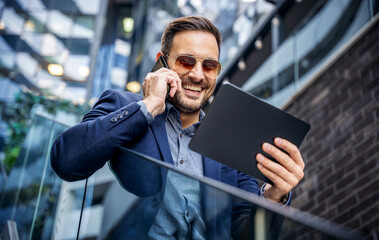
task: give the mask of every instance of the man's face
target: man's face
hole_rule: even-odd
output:
[[[169,100],[181,113],[191,113],[198,112],[204,105],[214,91],[216,83],[216,78],[210,78],[205,76],[202,68],[202,59],[207,59],[218,60],[219,52],[217,43],[215,37],[210,33],[203,31],[184,31],[178,33],[174,36],[171,51],[168,53],[171,58],[175,60],[178,56],[185,55],[189,55],[201,60],[197,62],[194,68],[186,74],[178,74],[182,81],[182,93],[176,93],[172,99],[170,96]],[[175,62],[168,60],[169,68],[175,71]]]

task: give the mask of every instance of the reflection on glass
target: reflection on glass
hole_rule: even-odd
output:
[[[64,90],[60,97],[71,100],[72,101],[76,104],[84,104],[86,95],[86,89],[83,87],[75,87],[67,86]]]
[[[38,11],[34,11],[29,13],[30,14],[28,19],[25,22],[24,26],[24,30],[27,32],[32,32],[41,33],[45,31],[45,26],[47,19],[47,12],[45,11],[40,11],[42,10]]]
[[[73,3],[74,1],[77,7],[78,7],[80,12],[86,14],[93,15],[97,14],[100,10],[100,8],[101,0],[74,0]]]
[[[0,201],[0,221],[1,229],[3,230],[7,220],[12,220],[16,222],[18,233],[20,239],[51,239],[53,232],[54,221],[62,223],[61,215],[65,212],[71,212],[71,206],[65,204],[59,205],[66,196],[63,188],[61,190],[62,181],[55,174],[51,168],[49,158],[50,148],[53,140],[67,127],[37,114],[33,121],[22,148],[8,179],[1,196]],[[72,218],[69,226],[64,229],[54,228],[54,232],[76,230],[79,222],[78,218]],[[80,184],[83,190],[84,184],[79,182],[75,184]]]
[[[15,60],[15,56],[14,52],[9,52],[1,51],[0,54],[0,68],[9,69],[7,70],[12,70],[14,68]]]
[[[290,36],[282,43],[279,47],[260,67],[249,79],[244,85],[243,89],[265,99],[270,103],[279,107],[285,103],[293,94],[298,89],[305,84],[320,68],[322,64],[332,57],[341,46],[347,42],[369,19],[369,9],[367,1],[356,1],[352,0],[348,1],[331,0],[326,2],[309,18],[307,23],[302,25]]]
[[[68,49],[72,54],[79,55],[84,55],[89,54],[90,50],[91,42],[87,39],[72,38],[70,41],[70,46],[69,44]]]
[[[43,34],[43,36],[42,45],[40,50],[40,54],[44,56],[51,56],[64,54],[67,50],[64,44],[57,38],[54,35],[50,34]]]
[[[61,96],[66,86],[66,85],[62,80],[60,77],[57,77],[50,74],[44,69],[41,68],[38,72],[36,78],[37,84],[41,89],[45,89],[45,93],[49,95]]]
[[[71,28],[73,23],[72,19],[67,15],[65,15],[61,12],[60,11],[52,10],[49,17],[48,24],[48,28],[56,35],[60,37],[69,37]]]
[[[87,76],[88,76],[89,70],[87,71],[90,59],[88,55],[69,55],[64,65],[65,75],[68,77],[72,80],[77,81],[85,81]]]
[[[178,239],[338,239],[360,237],[346,234],[349,230],[321,219],[290,208],[273,204],[255,195],[211,179],[192,175],[161,161],[153,159],[127,149],[121,149],[110,162],[121,164],[116,168],[112,168],[112,172],[117,174],[117,180],[111,176],[111,171],[107,170],[107,166],[97,172],[90,178],[91,182],[88,186],[92,193],[85,196],[94,200],[102,193],[101,204],[86,204],[81,225],[80,240],[95,236],[99,239],[169,239],[173,238]],[[130,176],[119,171],[125,167],[136,167],[135,172]]]
[[[94,34],[94,17],[90,16],[78,16],[73,27],[72,37],[77,38],[93,38]]]
[[[20,35],[20,39],[17,51],[23,51],[33,53],[39,53],[43,42],[44,35],[42,34],[26,32],[25,32]]]
[[[24,22],[25,14],[18,12],[11,8],[5,8],[2,14],[1,22],[3,23],[5,27],[5,31],[8,33],[15,34],[20,34],[22,31],[23,26]]]
[[[28,3],[28,10],[41,9],[46,9],[46,7],[45,3],[41,0],[29,0]]]
[[[24,53],[20,52],[16,54],[16,64],[17,68],[22,74],[26,76],[31,77],[35,75],[37,70],[39,66],[38,62],[28,53]]]

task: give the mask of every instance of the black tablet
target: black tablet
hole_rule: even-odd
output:
[[[235,169],[267,182],[271,182],[257,169],[256,154],[260,153],[264,154],[261,146],[264,141],[273,144],[274,137],[280,137],[290,141],[299,147],[310,128],[309,124],[265,102],[235,86],[229,83],[224,83],[218,92],[208,110],[205,117],[199,126],[189,145],[190,149]]]

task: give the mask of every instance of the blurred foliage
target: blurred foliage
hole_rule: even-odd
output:
[[[38,105],[42,106],[46,112],[54,116],[60,111],[79,116],[83,116],[89,109],[88,105],[83,105],[75,104],[68,100],[49,98],[43,95],[25,91],[21,91],[15,95],[15,101],[5,106],[3,110],[3,119],[8,125],[8,135],[6,145],[4,150],[5,154],[4,164],[7,171],[9,172],[16,160],[22,146],[23,142],[30,127],[33,113],[33,108]]]

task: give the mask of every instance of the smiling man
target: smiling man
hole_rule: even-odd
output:
[[[272,181],[274,185],[266,184],[260,190],[255,179],[190,150],[188,144],[204,116],[202,108],[214,91],[217,77],[221,70],[221,65],[218,61],[220,52],[221,37],[219,31],[208,19],[201,17],[184,17],[175,20],[168,25],[163,34],[161,50],[156,57],[164,56],[170,69],[162,68],[147,75],[143,85],[143,96],[122,91],[108,90],[104,92],[91,111],[85,115],[82,122],[66,131],[54,142],[51,153],[52,166],[59,176],[68,181],[80,180],[88,177],[110,160],[110,166],[118,179],[125,189],[139,196],[144,197],[143,206],[135,217],[145,219],[143,224],[136,224],[124,230],[124,237],[133,238],[166,239],[206,239],[210,226],[217,226],[217,239],[230,239],[231,235],[238,237],[232,227],[241,228],[244,205],[230,206],[229,210],[231,234],[227,223],[220,231],[218,221],[225,223],[225,219],[212,219],[212,224],[203,219],[200,195],[202,190],[197,182],[169,171],[162,177],[163,188],[157,193],[148,193],[149,185],[154,185],[152,174],[146,177],[146,166],[140,161],[133,159],[114,159],[119,147],[126,147],[171,164],[186,171],[199,176],[206,176],[250,192],[261,195],[271,201],[289,204],[291,189],[296,186],[303,176],[304,163],[298,148],[284,139],[275,139],[276,146],[263,143],[263,150],[275,158],[277,162],[272,161],[261,154],[256,155],[259,169]]]

